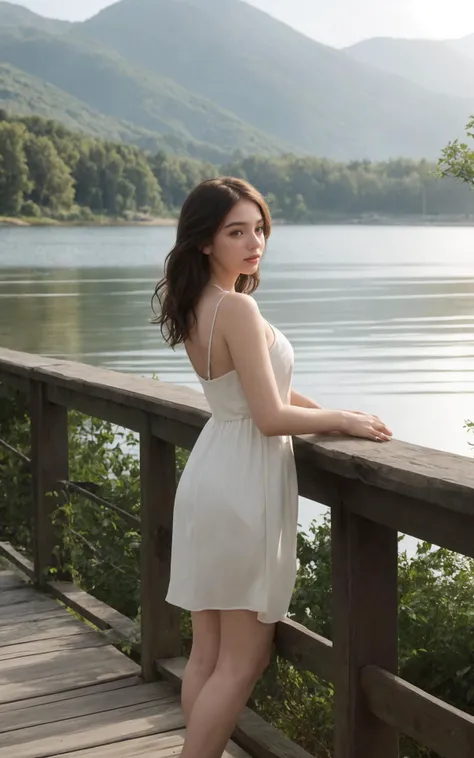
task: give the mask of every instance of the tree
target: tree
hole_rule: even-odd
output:
[[[449,176],[454,177],[469,185],[470,187],[474,187],[474,149],[464,142],[460,143],[458,139],[451,141],[443,151],[438,163],[439,174],[442,178]],[[466,133],[468,138],[474,141],[474,115],[466,126]]]
[[[127,164],[125,172],[126,179],[134,187],[134,202],[137,210],[143,210],[148,208],[155,212],[159,213],[164,210],[161,198],[161,192],[159,183],[145,157],[137,152],[134,152]]]
[[[63,209],[67,210],[71,208],[75,197],[74,182],[68,167],[61,158],[51,140],[45,136],[37,136],[30,134],[25,143],[25,148],[30,178],[33,184],[30,195],[30,199],[41,207],[48,207],[54,212]]]
[[[24,196],[29,190],[31,185],[29,180],[27,163],[25,151],[25,142],[27,135],[26,127],[22,124],[3,121],[0,125],[0,213],[15,215],[19,213],[23,202]]]

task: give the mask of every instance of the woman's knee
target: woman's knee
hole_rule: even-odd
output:
[[[219,617],[217,613],[210,611],[206,611],[193,614],[193,640],[188,665],[195,673],[210,676],[213,672],[216,666],[219,654],[220,644],[220,636]]]
[[[262,675],[268,666],[270,661],[274,631],[274,625],[263,624],[259,621],[256,613],[247,611],[233,611],[221,614],[221,645],[217,668],[229,679],[244,686],[255,683]]]
[[[213,646],[199,647],[193,646],[187,666],[197,674],[205,676],[210,676],[215,670],[217,663],[219,650],[218,646],[212,647]]]
[[[271,649],[260,651],[258,655],[253,655],[238,657],[228,656],[224,657],[220,657],[217,663],[216,670],[226,679],[233,682],[238,685],[246,686],[250,686],[256,683],[264,673],[270,663],[271,655]]]

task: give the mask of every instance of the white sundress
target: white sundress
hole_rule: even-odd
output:
[[[287,614],[296,578],[296,552],[298,501],[298,488],[291,436],[264,437],[253,420],[237,372],[233,370],[218,378],[210,379],[211,347],[216,317],[225,292],[217,304],[209,338],[208,379],[199,378],[212,413],[193,449],[179,483],[175,499],[170,582],[167,597],[169,603],[190,611],[244,609],[257,612],[259,621],[274,624]],[[290,343],[278,329],[273,328],[275,339],[269,353],[282,403],[289,404],[290,399],[294,354]]]

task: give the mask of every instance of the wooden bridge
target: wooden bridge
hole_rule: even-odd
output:
[[[95,630],[76,619],[54,599],[30,587],[13,571],[2,571],[0,575],[0,758],[43,758],[65,755],[81,758],[163,758],[180,754],[184,736],[184,722],[175,688],[165,681],[145,683],[140,676],[140,667],[113,646],[113,637]],[[245,758],[248,754],[234,744],[229,744],[225,758]],[[4,545],[3,551],[30,573],[31,568],[23,558]]]
[[[0,573],[0,758],[35,758],[74,754],[75,758],[119,758],[180,755],[184,725],[177,696],[183,667],[179,612],[164,601],[169,577],[170,542],[175,481],[175,447],[191,448],[209,415],[203,396],[191,390],[89,366],[0,349],[0,381],[2,386],[28,394],[31,413],[31,457],[19,456],[31,471],[35,545],[33,563],[5,542],[0,545],[0,555],[32,582],[29,587],[11,570]],[[294,440],[301,495],[331,507],[333,583],[333,641],[329,641],[288,620],[277,625],[276,652],[296,666],[335,683],[335,758],[397,758],[399,733],[406,734],[445,758],[474,758],[474,718],[425,693],[398,677],[397,533],[403,532],[474,558],[474,462],[468,458],[397,442],[385,446],[334,437],[319,439],[305,437]],[[54,581],[49,570],[56,565],[55,547],[61,540],[61,527],[51,517],[63,489],[75,486],[69,481],[67,409],[110,421],[140,434],[141,512],[141,627],[67,581]],[[308,754],[246,708],[227,751],[236,758],[308,758]],[[126,640],[141,662],[136,663],[115,648]],[[5,440],[1,443],[11,455],[20,455]],[[72,616],[67,607],[89,623]]]

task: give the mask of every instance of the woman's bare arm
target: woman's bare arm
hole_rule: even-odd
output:
[[[291,398],[290,402],[292,406],[304,408],[321,410],[322,406],[315,401],[299,393],[292,389],[291,392]]]
[[[338,432],[375,439],[389,438],[390,432],[380,420],[375,417],[363,414],[357,415],[345,411],[316,409],[283,404],[279,394],[268,350],[264,322],[254,299],[239,293],[231,293],[223,300],[220,313],[222,331],[228,346],[234,367],[238,374],[252,417],[260,431],[267,436],[276,436]]]

